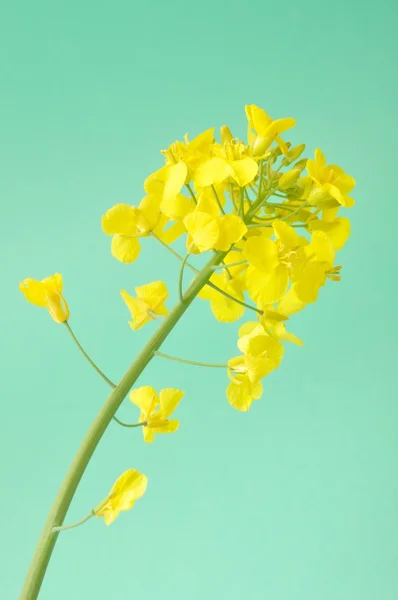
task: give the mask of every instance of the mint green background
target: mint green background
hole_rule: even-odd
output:
[[[134,334],[127,325],[128,314],[118,292],[163,277],[171,289],[170,307],[176,301],[177,262],[149,240],[144,240],[141,261],[126,267],[112,258],[100,225],[101,214],[114,203],[140,201],[144,177],[161,165],[159,150],[184,135],[227,123],[237,135],[245,135],[244,103],[258,103],[276,117],[295,116],[294,142],[307,141],[310,153],[319,144],[330,162],[337,162],[358,180],[351,241],[341,254],[344,281],[323,288],[320,301],[292,319],[290,329],[305,339],[305,348],[287,347],[283,366],[266,380],[264,396],[247,415],[236,412],[226,403],[224,373],[155,360],[139,383],[183,388],[187,394],[179,409],[180,431],[145,447],[140,432],[111,425],[87,471],[66,520],[79,519],[102,498],[122,471],[135,466],[150,477],[146,497],[108,528],[96,520],[61,536],[40,596],[44,600],[94,599],[253,600],[395,600],[398,596],[398,448],[396,275],[397,261],[396,135],[397,131],[396,2],[250,2],[246,9],[241,2],[77,2],[16,0],[3,5],[0,18],[1,112],[0,154],[1,242],[1,393],[0,598],[16,599],[44,520],[74,452],[107,393],[106,386],[82,359],[63,328],[54,324],[45,312],[27,304],[18,290],[18,282],[28,276],[42,278],[56,271],[63,273],[73,328],[93,357],[113,379],[121,376],[153,329],[151,325]],[[165,351],[199,360],[222,361],[235,354],[237,325],[216,324],[207,304],[198,300],[163,347]],[[137,412],[127,399],[119,414],[134,422]]]

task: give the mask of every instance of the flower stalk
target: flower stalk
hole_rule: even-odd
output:
[[[54,532],[52,528],[61,527],[75,492],[90,460],[97,446],[118,409],[126,396],[140,375],[193,301],[199,292],[208,281],[213,272],[213,267],[221,262],[226,256],[227,252],[218,252],[213,255],[205,266],[197,275],[184,294],[184,302],[179,302],[164,320],[156,332],[150,339],[107,399],[94,420],[85,437],[62,483],[46,522],[37,546],[21,593],[20,600],[34,600],[38,597],[39,591],[58,537],[59,531]]]

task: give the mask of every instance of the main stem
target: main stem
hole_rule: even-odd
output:
[[[52,553],[58,537],[58,532],[52,532],[53,527],[61,526],[76,490],[87,466],[99,442],[120,405],[144,369],[205,284],[213,273],[213,266],[220,264],[228,252],[216,252],[206,265],[197,275],[184,294],[184,299],[177,304],[139,354],[116,387],[110,394],[88,431],[62,483],[46,522],[37,546],[21,593],[20,600],[35,600],[38,596]]]

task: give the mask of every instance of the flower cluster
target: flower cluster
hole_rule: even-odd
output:
[[[294,146],[280,137],[296,124],[293,118],[273,119],[257,105],[245,106],[248,128],[246,142],[234,137],[227,126],[221,127],[219,142],[215,138],[215,129],[208,129],[190,141],[187,135],[162,152],[166,163],[144,181],[145,196],[137,206],[118,204],[109,209],[101,220],[104,234],[112,237],[111,252],[116,259],[129,265],[139,257],[142,239],[152,237],[181,261],[180,282],[180,302],[184,303],[182,276],[184,268],[191,268],[196,279],[202,273],[195,265],[195,255],[208,253],[210,270],[197,292],[198,297],[209,302],[212,313],[219,322],[230,323],[236,321],[249,311],[256,317],[239,327],[237,344],[240,354],[229,359],[226,364],[214,365],[170,357],[159,352],[153,354],[199,365],[224,367],[229,380],[226,393],[229,403],[238,411],[246,411],[262,394],[262,380],[280,365],[284,354],[284,341],[302,345],[302,341],[285,328],[290,316],[317,300],[321,288],[329,281],[339,281],[341,266],[335,264],[336,253],[345,245],[350,233],[350,221],[338,211],[354,206],[350,194],[356,181],[336,165],[328,164],[322,152],[316,148],[314,158],[304,158],[305,144]],[[130,399],[140,410],[139,422],[146,442],[152,442],[156,434],[176,432],[179,422],[169,418],[183,396],[179,389],[163,389],[159,395],[149,385],[130,391]],[[168,289],[163,281],[154,281],[135,288],[135,296],[123,290],[121,295],[131,313],[130,327],[135,331],[154,319],[167,318]],[[129,509],[146,490],[146,477],[131,469],[119,478],[108,497],[93,513],[111,523],[120,511]],[[68,323],[69,311],[62,294],[62,277],[57,274],[40,282],[28,278],[20,286],[28,301],[47,308],[55,321]],[[183,236],[187,251],[186,257],[180,256],[172,244]]]
[[[148,177],[144,184],[145,196],[137,207],[119,204],[107,211],[102,220],[103,232],[112,236],[112,254],[125,264],[135,261],[140,251],[139,238],[151,236],[169,247],[178,237],[185,236],[187,252],[191,255],[220,252],[219,271],[214,273],[198,295],[209,302],[215,318],[222,322],[232,322],[241,318],[249,308],[257,313],[258,322],[247,324],[240,328],[238,346],[243,355],[228,361],[229,384],[227,388],[228,401],[238,410],[248,411],[253,399],[261,397],[261,380],[280,364],[283,354],[283,342],[303,343],[287,331],[285,324],[289,317],[317,300],[320,289],[328,280],[339,281],[341,267],[335,265],[336,252],[343,247],[350,233],[350,222],[338,210],[353,207],[354,201],[349,195],[356,181],[336,165],[328,165],[322,152],[318,148],[313,159],[303,157],[305,144],[293,147],[280,136],[296,124],[293,118],[272,120],[259,106],[245,106],[248,123],[247,142],[234,137],[227,126],[221,128],[220,141],[216,141],[214,129],[206,130],[191,141],[185,136],[183,141],[177,141],[164,151],[165,165]],[[156,282],[136,289],[137,300],[121,292],[132,314],[134,330],[165,311],[163,300],[168,296],[165,284]],[[144,301],[140,289],[145,291]]]

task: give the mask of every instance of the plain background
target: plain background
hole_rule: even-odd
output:
[[[144,178],[163,163],[159,151],[188,132],[192,137],[207,127],[228,124],[236,136],[246,135],[245,103],[257,103],[276,117],[294,116],[298,121],[291,140],[307,143],[309,154],[318,146],[357,179],[351,239],[338,260],[343,264],[343,281],[323,288],[319,302],[291,320],[290,329],[305,340],[304,348],[288,346],[282,367],[265,381],[264,397],[245,415],[232,410],[225,399],[226,373],[156,360],[142,377],[140,384],[181,387],[187,393],[177,413],[182,425],[178,433],[145,446],[140,432],[111,425],[89,467],[66,520],[80,519],[107,494],[115,479],[126,469],[135,466],[150,477],[146,497],[108,528],[99,519],[61,535],[40,596],[44,600],[94,599],[231,600],[395,600],[398,596],[398,499],[397,310],[397,167],[396,2],[317,2],[224,1],[136,3],[122,0],[90,2],[16,0],[2,5],[0,22],[1,124],[0,138],[1,266],[1,393],[0,598],[16,600],[47,513],[69,463],[108,390],[81,357],[63,327],[55,325],[45,311],[28,305],[18,290],[19,281],[29,276],[40,279],[57,271],[63,273],[72,326],[90,354],[112,378],[119,379],[153,330],[153,324],[134,334],[127,325],[128,313],[118,292],[163,277],[171,289],[170,308],[176,299],[178,263],[150,240],[143,240],[141,260],[128,267],[111,258],[109,239],[101,232],[100,219],[105,210],[119,202],[139,203]],[[237,323],[225,326],[214,321],[207,303],[198,300],[164,345],[164,351],[195,359],[221,362],[236,354]],[[127,399],[119,414],[132,422],[138,414]]]

